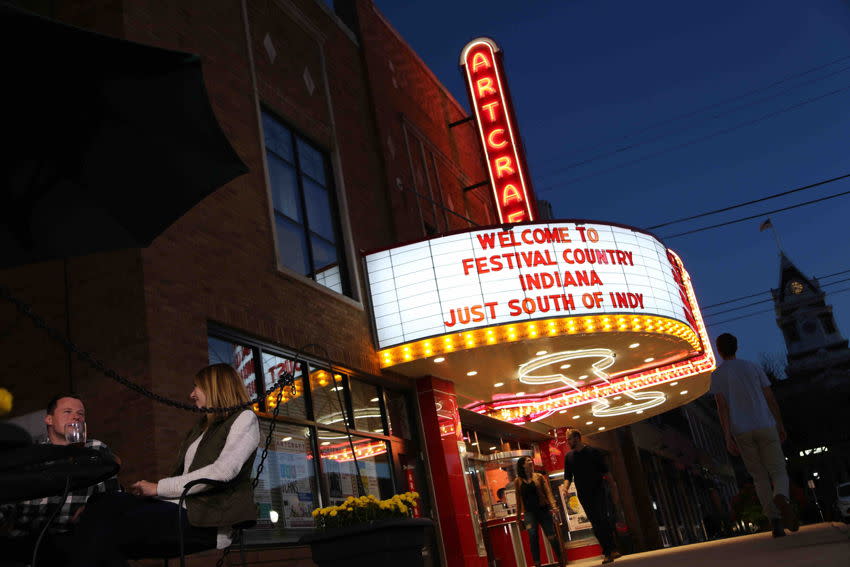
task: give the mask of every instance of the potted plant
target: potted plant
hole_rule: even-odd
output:
[[[418,494],[413,491],[384,500],[379,500],[373,496],[350,497],[340,505],[315,509],[312,514],[317,528],[316,532],[303,537],[301,541],[310,545],[314,562],[321,567],[344,566],[348,567],[390,565],[403,565],[407,567],[431,565],[431,543],[433,524],[429,518],[413,518],[413,510]]]

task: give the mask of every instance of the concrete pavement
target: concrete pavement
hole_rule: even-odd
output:
[[[783,538],[774,539],[769,532],[664,549],[624,556],[610,565],[614,567],[798,567],[850,567],[850,526],[842,523],[822,523],[813,525],[802,526],[798,532],[789,534]],[[569,563],[570,567],[587,567],[600,565],[601,560],[597,558]]]

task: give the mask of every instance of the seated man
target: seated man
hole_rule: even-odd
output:
[[[0,553],[0,565],[30,564],[33,550],[40,531],[61,500],[61,495],[0,506]],[[39,565],[61,565],[65,563],[65,556],[69,547],[73,528],[89,497],[96,493],[119,491],[118,478],[113,477],[99,484],[70,492],[61,509],[48,529],[48,533],[41,543],[39,554]],[[49,401],[45,418],[47,435],[35,442],[45,444],[68,445],[64,433],[66,423],[85,421],[85,408],[80,398],[72,394],[59,394]],[[85,444],[86,448],[98,450],[110,458],[115,459],[108,447],[98,440],[89,438]]]

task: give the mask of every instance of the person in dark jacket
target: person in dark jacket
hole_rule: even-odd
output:
[[[611,496],[617,505],[619,500],[616,486],[609,472],[602,452],[583,443],[581,433],[574,429],[568,433],[567,440],[571,450],[565,457],[564,468],[564,478],[567,492],[574,481],[577,488],[577,495],[586,515],[592,526],[594,534],[603,551],[603,564],[609,563],[621,555],[615,547],[614,527],[609,514],[609,499],[604,483],[609,484]]]
[[[563,553],[555,531],[552,515],[556,508],[555,501],[547,477],[533,470],[533,460],[525,455],[517,460],[517,476],[514,482],[517,505],[517,521],[521,529],[528,529],[530,545],[535,567],[540,567],[540,556],[539,529],[542,528],[558,558],[559,565],[564,566]]]
[[[215,548],[224,548],[230,545],[232,525],[257,519],[250,475],[259,440],[259,425],[256,415],[248,409],[225,413],[206,413],[188,433],[183,441],[173,474],[156,482],[141,480],[131,485],[129,493],[109,495],[91,501],[82,516],[76,534],[76,547],[71,566],[76,567],[92,567],[102,565],[125,565],[129,553],[137,554],[134,550],[156,550],[158,555],[176,554],[180,544],[176,527],[178,500],[186,484],[197,479],[206,478],[230,483],[226,489],[207,492],[212,487],[202,484],[194,486],[183,504],[187,512],[181,515],[185,548],[188,553]],[[197,373],[190,397],[197,407],[228,407],[247,403],[249,399],[240,376],[229,364],[215,364],[204,368]]]

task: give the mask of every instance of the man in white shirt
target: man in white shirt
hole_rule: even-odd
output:
[[[789,502],[789,480],[781,444],[787,438],[778,405],[772,392],[768,378],[759,366],[749,361],[737,359],[737,338],[725,332],[717,338],[716,345],[723,362],[712,374],[711,393],[715,395],[720,421],[724,431],[727,450],[734,455],[740,455],[748,472],[752,476],[757,494],[765,515],[771,520],[774,537],[786,536],[783,527],[796,532],[799,528],[799,522]]]

